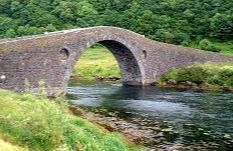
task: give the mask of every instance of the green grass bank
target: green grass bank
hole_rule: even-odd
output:
[[[115,133],[111,133],[99,126],[79,117],[72,115],[68,109],[66,101],[62,98],[58,98],[55,100],[48,100],[47,98],[39,97],[28,94],[19,94],[0,89],[0,104],[1,108],[0,113],[0,150],[3,151],[49,151],[116,151],[143,151],[145,149],[130,143],[119,134]]]
[[[183,67],[178,69],[172,70],[165,75],[158,81],[160,86],[169,87],[186,88],[190,88],[208,90],[214,90],[218,91],[221,90],[228,91],[232,91],[233,93],[233,63],[208,63],[204,64],[197,64],[190,66]]]

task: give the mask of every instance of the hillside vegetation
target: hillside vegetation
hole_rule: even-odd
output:
[[[71,115],[68,110],[64,99],[58,98],[52,101],[42,97],[37,97],[27,94],[18,94],[0,89],[0,104],[1,108],[0,113],[0,151],[24,151],[28,150],[45,151],[71,151],[69,150],[78,151],[76,150],[85,151],[126,151],[145,150],[139,147],[131,145],[118,134],[114,133],[111,133],[104,129],[79,117]]]
[[[176,44],[181,44],[187,46],[192,46],[211,51],[218,51],[225,50],[224,45],[232,45],[233,29],[233,2],[230,0],[149,0],[0,0],[0,37],[3,38],[44,33],[46,31],[51,31],[81,27],[87,27],[101,25],[114,26],[121,27],[135,31],[155,40]],[[195,41],[195,45],[193,45],[193,41]]]

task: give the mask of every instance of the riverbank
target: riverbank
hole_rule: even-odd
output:
[[[118,132],[124,135],[130,141],[140,145],[150,147],[151,145],[152,147],[155,142],[153,138],[157,136],[158,137],[159,137],[156,132],[155,134],[154,131],[150,129],[144,129],[140,128],[137,124],[130,123],[120,118],[119,118],[112,114],[108,114],[106,110],[101,110],[95,109],[97,110],[89,111],[88,109],[77,107],[77,105],[72,105],[69,107],[73,114],[84,118],[95,123],[97,123],[106,129],[111,132]],[[152,128],[157,130],[161,128],[154,126],[153,126],[154,127]],[[156,143],[161,140],[159,138]]]
[[[175,140],[180,136],[179,132],[175,131],[172,126],[167,126],[158,122],[154,121],[150,121],[149,119],[144,118],[144,119],[128,121],[117,116],[116,113],[111,113],[104,109],[98,109],[98,107],[93,110],[88,109],[83,107],[81,108],[76,105],[71,105],[70,109],[75,115],[80,116],[93,122],[97,123],[105,128],[111,132],[119,132],[123,134],[126,138],[135,143],[140,145],[145,146],[150,150],[154,150],[158,151],[167,150],[171,151],[180,150],[201,150],[202,148],[197,146],[201,144],[195,143],[197,144],[187,145],[181,144],[177,143],[177,144],[173,143],[175,144],[168,143]],[[143,126],[142,127],[143,123],[150,123],[150,127]],[[209,144],[205,144],[201,146],[204,147],[208,148]],[[163,149],[160,148],[165,148]]]
[[[26,150],[51,151],[60,150],[64,151],[75,150],[87,151],[118,150],[126,151],[145,150],[144,148],[135,145],[126,140],[124,137],[117,133],[111,132],[97,124],[90,122],[87,120],[77,116],[75,116],[68,110],[67,103],[64,103],[65,100],[61,98],[57,98],[56,100],[49,100],[43,97],[38,97],[27,94],[19,94],[3,90],[0,90],[0,104],[1,108],[0,113],[0,149],[9,148],[7,149],[23,151]]]
[[[206,63],[204,64],[197,64],[176,69],[172,70],[166,74],[158,81],[157,81],[159,86],[162,87],[169,88],[188,89],[192,89],[195,91],[220,91],[233,92],[233,64],[231,63]]]

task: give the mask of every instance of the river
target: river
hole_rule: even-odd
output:
[[[233,150],[233,94],[227,93],[201,93],[190,91],[192,90],[181,91],[169,89],[163,89],[155,87],[138,87],[122,86],[121,84],[101,83],[78,83],[80,84],[69,87],[69,95],[71,99],[71,103],[90,111],[97,112],[100,114],[110,115],[134,124],[143,129],[147,129],[154,134],[151,139],[155,140],[149,144],[144,144],[145,146],[155,150],[168,150],[172,147],[176,150],[206,150],[227,151]]]

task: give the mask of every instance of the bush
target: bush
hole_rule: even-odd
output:
[[[17,36],[17,35],[14,29],[10,29],[6,31],[5,37],[8,38],[13,38]]]
[[[222,85],[233,87],[233,65],[230,63],[218,63],[220,64],[212,63],[209,63],[205,64],[201,64],[185,67],[177,69],[171,71],[165,75],[159,80],[163,81],[176,80],[178,83],[183,82],[189,81],[198,84],[207,83],[211,85],[220,86],[224,86]]]
[[[215,76],[211,76],[208,80],[209,85],[210,84],[222,86],[224,85],[224,80],[223,82],[219,75],[213,75]]]
[[[160,79],[163,81],[176,80],[177,76],[177,70],[173,70],[169,72],[161,77]]]
[[[229,69],[224,69],[222,70],[218,73],[220,78],[222,78],[220,79],[225,82],[223,83],[228,86],[233,86],[233,70]]]
[[[185,40],[181,42],[181,45],[186,46],[186,47],[190,45],[190,42],[186,40]]]
[[[179,83],[179,82],[183,82],[188,81],[195,83],[200,84],[206,81],[206,80],[208,76],[208,72],[203,68],[199,66],[192,66],[190,67],[186,67],[182,68],[177,71],[177,76],[175,80]]]
[[[229,86],[233,87],[233,76],[232,76],[226,81],[226,85]]]
[[[233,70],[228,69],[224,69],[219,72],[220,77],[224,80],[226,80],[233,76]]]
[[[215,52],[220,52],[221,50],[214,46],[209,40],[205,39],[204,39],[200,41],[199,44],[200,48],[204,50]]]

